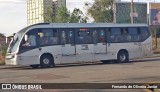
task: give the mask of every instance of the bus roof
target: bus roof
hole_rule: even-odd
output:
[[[36,24],[29,26],[25,28],[18,32],[24,32],[28,30],[28,29],[37,28],[82,28],[82,27],[86,28],[90,28],[101,27],[101,28],[108,27],[134,27],[149,26],[146,24],[122,24],[108,23],[40,23]]]
[[[149,26],[146,24],[121,24],[107,23],[52,23],[49,25],[52,25],[54,27],[52,28],[57,27],[65,27],[68,28],[66,27],[71,28],[85,27],[129,27],[142,26]]]

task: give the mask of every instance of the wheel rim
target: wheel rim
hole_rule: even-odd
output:
[[[48,63],[49,65],[50,60],[48,58],[44,58],[43,61],[43,63],[47,65]]]
[[[122,61],[122,62],[126,60],[126,55],[125,54],[121,54],[120,57],[120,61]]]

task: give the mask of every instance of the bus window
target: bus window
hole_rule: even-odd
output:
[[[130,42],[131,40],[131,35],[129,33],[128,28],[123,28],[123,38],[124,38],[123,42]]]
[[[144,27],[140,28],[140,34],[142,38],[141,40],[143,41],[147,39],[150,35],[149,29],[147,27]]]
[[[140,41],[140,36],[138,30],[138,28],[128,28],[129,34],[130,36],[131,34],[131,41],[136,42]]]
[[[55,29],[41,29],[40,31],[39,29],[38,36],[39,44],[42,45],[51,45],[58,44],[58,37],[57,30]]]
[[[61,44],[66,44],[66,32],[65,31],[61,31],[61,38],[60,36],[61,40]]]
[[[66,43],[69,44],[74,44],[74,31],[73,31],[70,29],[68,29],[67,32],[67,39]]]
[[[23,43],[22,46],[37,46],[36,39],[36,35],[33,30],[33,33],[32,30],[30,31],[26,34],[27,40],[25,42],[21,42]],[[26,38],[22,38],[24,39]],[[23,40],[23,41],[24,41],[25,40]]]
[[[93,36],[94,40],[93,38],[93,43],[96,44],[98,43],[98,32],[99,31],[95,30],[93,32]]]
[[[101,43],[105,43],[106,42],[105,39],[105,31],[104,30],[100,30],[99,37],[99,42]]]
[[[53,46],[54,45],[58,44],[58,34],[57,29],[53,29],[53,35],[54,36],[50,37],[50,42]]]
[[[121,30],[120,28],[111,28],[110,33],[110,38],[111,42],[121,42],[121,33],[122,35]]]
[[[82,30],[81,32],[80,28],[78,32],[77,30],[77,41],[75,41],[79,44],[91,44],[92,42],[92,36],[90,30],[86,29],[87,30]]]

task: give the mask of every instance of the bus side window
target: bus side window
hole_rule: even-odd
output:
[[[129,33],[128,28],[124,28],[123,31],[123,35],[125,40],[123,41],[126,42],[130,42],[131,40],[131,35]]]
[[[105,43],[106,42],[105,37],[105,30],[103,30],[101,29],[99,33],[99,43]]]
[[[98,43],[98,32],[99,31],[95,30],[93,32],[93,43],[96,44]]]
[[[138,28],[134,27],[135,28],[128,28],[129,34],[130,36],[131,34],[131,41],[135,42],[139,41],[138,32]]]
[[[111,42],[121,42],[121,32],[120,28],[111,28],[111,37],[110,35],[111,39]]]
[[[57,29],[53,29],[53,35],[54,36],[50,37],[50,43],[54,45],[54,44],[58,44],[58,34]]]
[[[61,44],[66,44],[66,32],[64,30],[59,32],[61,32]]]
[[[67,33],[66,42],[68,44],[74,44],[74,31],[71,29],[67,29]]]
[[[26,34],[27,36],[27,41],[23,42],[22,46],[37,46],[36,37],[37,36],[36,33],[33,32],[38,32],[33,30],[37,30],[35,29],[32,30],[34,31],[31,30]],[[23,39],[25,39],[24,37]]]
[[[109,42],[110,44],[111,40],[111,29],[109,28],[106,29],[106,34],[107,42]]]
[[[52,29],[46,28],[47,29],[43,29],[39,30],[38,35],[39,44],[42,45],[51,45],[50,40],[51,37],[53,37],[52,33],[53,35],[53,33]]]
[[[92,42],[92,34],[90,30],[89,29],[85,29],[81,30],[83,29],[78,29],[77,34],[76,40],[78,41],[75,41],[79,44],[91,44]]]
[[[143,41],[147,39],[150,35],[149,29],[147,27],[144,27],[140,28],[141,41]]]

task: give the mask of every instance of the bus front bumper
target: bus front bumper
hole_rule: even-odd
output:
[[[14,56],[12,55],[6,55],[5,64],[6,65],[17,65],[17,56],[12,57]]]

